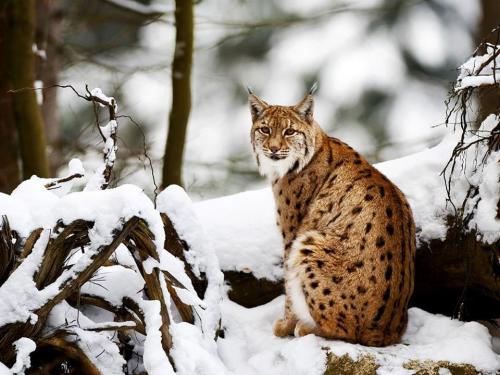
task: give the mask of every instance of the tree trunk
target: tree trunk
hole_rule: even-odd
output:
[[[498,38],[500,34],[498,33],[490,33],[494,28],[500,25],[500,1],[496,0],[481,0],[481,4],[482,16],[479,23],[477,33],[476,40],[478,45],[483,39],[496,45],[500,45]],[[492,86],[481,90],[479,97],[479,112],[477,122],[478,126],[490,113],[499,114],[500,108],[500,86]],[[478,51],[481,53],[485,53],[487,51]],[[497,81],[499,80],[497,76]]]
[[[182,165],[187,126],[188,122],[191,105],[191,72],[193,48],[193,0],[176,0],[175,20],[176,24],[176,42],[172,68],[172,106],[169,119],[169,125],[163,164],[163,169],[162,186],[165,187],[171,184],[175,184],[182,185]]]
[[[19,184],[21,180],[20,169],[18,161],[18,149],[16,131],[15,125],[13,117],[11,95],[7,93],[9,86],[6,78],[9,72],[7,59],[8,53],[8,28],[7,5],[5,2],[0,5],[0,101],[0,192],[9,193]]]
[[[25,0],[21,1],[7,0],[7,6],[9,36],[7,40],[8,47],[7,60],[7,77],[10,89],[33,88],[35,79],[35,60],[33,50],[33,46],[35,39],[35,5],[34,0]],[[22,164],[23,178],[28,178],[35,174],[41,177],[49,177],[49,170],[47,157],[43,119],[40,108],[37,102],[36,92],[32,90],[23,90],[11,95],[14,122],[17,127]]]
[[[63,21],[63,11],[61,3],[50,0],[36,0],[36,42],[39,48],[45,51],[45,58],[37,57],[37,79],[42,81],[44,87],[50,87],[58,84],[62,62],[61,47],[62,43]],[[43,90],[43,101],[41,109],[44,122],[47,141],[49,163],[51,171],[55,171],[65,164],[65,159],[61,153],[62,143],[60,134],[59,117],[57,98],[58,90],[55,88]]]

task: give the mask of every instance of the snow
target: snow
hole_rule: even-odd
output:
[[[30,355],[36,348],[35,342],[28,338],[22,337],[13,343],[17,353],[16,357],[16,361],[10,371],[13,374],[20,374],[24,375],[25,370],[29,368],[31,364]]]
[[[494,85],[498,80],[495,71],[500,63],[500,55],[493,56],[498,52],[499,46],[494,46],[488,45],[486,53],[484,55],[474,56],[470,58],[463,64],[459,68],[459,74],[455,90],[458,92],[466,88],[472,88],[487,85]],[[490,58],[492,61],[487,62]]]
[[[201,333],[188,325],[181,323],[170,328],[175,339],[172,354],[179,373],[184,374],[195,374],[205,368],[214,368],[214,373],[224,373],[216,370],[219,366],[216,349],[213,341],[221,319],[220,304],[224,296],[223,283],[223,275],[213,245],[204,229],[189,197],[181,187],[172,184],[157,196],[157,209],[161,212],[166,213],[172,222],[180,238],[189,244],[189,251],[184,252],[185,257],[196,275],[204,274],[208,282],[203,302],[199,300],[195,292],[190,292],[176,288],[179,296],[183,302],[193,305],[196,324],[201,328]],[[184,349],[190,348],[188,355]]]
[[[99,88],[95,88],[90,91],[91,95],[103,101],[108,105],[111,105],[113,101],[116,109],[116,102],[113,97],[109,97],[103,93],[103,91]],[[106,105],[102,103],[99,103],[98,102],[99,106],[103,107]]]
[[[272,335],[272,325],[274,320],[282,316],[285,297],[281,296],[265,305],[250,309],[247,309],[227,300],[222,304],[223,321],[226,332],[225,338],[218,341],[219,351],[222,359],[233,373],[248,375],[253,374],[320,374],[324,373],[327,351],[339,356],[346,354],[355,359],[365,355],[372,355],[380,366],[377,373],[398,374],[411,373],[401,367],[411,359],[428,360],[440,360],[458,363],[468,363],[487,374],[493,374],[500,369],[500,356],[492,352],[491,337],[485,327],[475,322],[464,323],[443,316],[430,314],[417,308],[410,308],[408,328],[403,338],[403,343],[383,348],[374,348],[319,338],[313,335],[309,335],[299,338],[277,338]]]
[[[43,296],[38,290],[33,280],[33,276],[41,263],[44,251],[49,239],[50,231],[44,231],[34,246],[32,252],[11,275],[2,285],[0,289],[0,301],[3,301],[0,305],[0,327],[10,323],[29,321],[32,325],[38,321],[38,316],[30,312],[39,307],[52,296],[47,297]]]
[[[47,55],[45,50],[41,49],[40,50],[35,42],[32,46],[32,52],[41,59],[45,61],[47,59]]]
[[[70,175],[74,175],[79,174],[83,175],[85,174],[85,170],[82,163],[80,159],[74,158],[73,160],[72,158],[68,164],[69,173],[68,171],[69,176]]]
[[[40,107],[43,103],[43,90],[42,92],[43,86],[43,81],[39,80],[35,80],[34,82],[34,86],[37,103]]]
[[[101,134],[104,136],[104,146],[102,151],[104,155],[104,162],[95,172],[88,182],[85,188],[86,191],[94,191],[101,190],[101,188],[106,182],[104,176],[104,172],[107,167],[112,167],[116,159],[116,155],[117,147],[114,140],[112,136],[116,134],[118,123],[114,120],[110,120],[106,126],[100,127]],[[113,98],[104,97],[109,100],[113,99]]]
[[[140,296],[144,285],[144,281],[140,275],[133,269],[125,267],[121,265],[115,265],[102,268],[99,269],[92,279],[98,281],[85,283],[81,289],[81,293],[100,297],[102,298],[114,306],[119,307],[122,305],[123,298],[128,297],[137,300],[136,296]],[[127,279],[126,283],[122,282]],[[108,291],[114,291],[111,293]]]
[[[162,322],[160,312],[160,301],[141,301],[143,302],[139,305],[144,314],[146,329],[146,339],[144,343],[143,360],[144,366],[148,373],[153,375],[172,374],[174,373],[173,369],[165,353],[162,349],[162,341],[160,329]]]
[[[281,265],[282,258],[281,249],[281,236],[277,228],[274,206],[274,199],[270,188],[266,188],[195,203],[194,207],[209,239],[216,244],[215,250],[222,270],[249,270],[258,278],[267,278],[271,280],[282,278],[283,273]]]
[[[123,374],[122,367],[125,363],[124,358],[120,355],[118,345],[113,341],[113,337],[116,335],[114,331],[95,332],[87,330],[97,328],[106,324],[97,324],[90,319],[82,312],[70,306],[67,302],[63,301],[52,309],[49,315],[47,325],[44,330],[47,334],[63,327],[67,331],[74,334],[66,337],[70,342],[74,342],[103,374],[116,375]],[[116,322],[111,323],[116,325]]]
[[[0,325],[30,320],[33,324],[37,320],[37,316],[31,313],[58,294],[61,286],[74,277],[78,271],[84,269],[91,261],[96,252],[112,241],[114,229],[120,229],[124,222],[135,216],[145,220],[155,239],[159,259],[162,260],[161,267],[177,277],[181,282],[189,279],[184,275],[182,262],[163,249],[165,235],[160,215],[154,208],[153,202],[137,187],[130,185],[123,185],[117,188],[103,191],[93,191],[73,192],[60,197],[50,190],[45,189],[45,180],[34,177],[20,184],[11,195],[0,194],[0,214],[5,214],[9,219],[11,228],[25,238],[36,228],[45,228],[31,253],[0,288]],[[151,374],[165,374],[170,365],[169,361],[162,349],[160,327],[162,322],[159,312],[159,301],[145,301],[139,296],[144,287],[144,282],[138,273],[122,266],[100,268],[95,277],[98,281],[91,280],[81,288],[85,292],[101,296],[113,304],[120,306],[122,299],[126,296],[135,300],[143,312],[146,323],[147,334],[144,343],[144,368]],[[57,280],[39,291],[32,279],[40,264],[47,243],[57,223],[68,224],[77,219],[93,221],[95,226],[89,230],[90,243],[83,252],[74,254],[70,263],[71,267],[64,270]],[[118,351],[101,332],[83,331],[75,328],[75,332],[83,344],[82,349],[96,364],[102,364],[103,372],[109,374],[121,373],[122,357],[117,355]],[[107,357],[99,354],[102,350],[113,359],[109,361],[115,366],[113,371],[109,370],[111,365],[101,363]],[[70,165],[71,170],[82,171],[77,161]],[[164,295],[166,301],[169,295]],[[58,319],[64,324],[65,320]],[[124,257],[123,250],[120,257]]]

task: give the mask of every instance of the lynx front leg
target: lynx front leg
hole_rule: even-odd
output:
[[[288,292],[285,299],[285,311],[284,318],[276,320],[274,324],[274,334],[279,337],[283,337],[291,335],[294,333],[295,328],[297,321],[297,319],[291,308],[291,301]]]
[[[302,321],[298,321],[295,327],[294,332],[295,337],[301,337],[310,334],[314,334],[320,336],[322,336],[321,331],[316,325],[313,325],[309,323],[306,323]]]

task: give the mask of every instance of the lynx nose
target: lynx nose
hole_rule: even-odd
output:
[[[279,147],[274,146],[270,146],[272,147],[269,147],[270,151],[274,154],[278,152],[279,151]]]

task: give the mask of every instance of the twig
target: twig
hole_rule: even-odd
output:
[[[487,156],[494,150],[496,145],[500,144],[500,123],[496,125],[494,129],[484,136],[476,132],[470,130],[471,121],[468,121],[468,111],[471,105],[471,99],[474,93],[480,90],[481,87],[492,86],[492,84],[485,84],[483,85],[458,87],[450,92],[450,96],[446,103],[447,105],[447,111],[445,123],[449,126],[452,115],[458,116],[461,132],[459,141],[453,150],[449,159],[441,173],[443,177],[447,196],[447,201],[452,205],[455,215],[455,224],[465,228],[472,217],[472,212],[465,213],[466,202],[473,196],[469,193],[474,186],[470,185],[469,191],[461,205],[460,211],[451,198],[452,180],[458,163],[461,163],[462,170],[465,170],[467,161],[466,156],[466,152],[473,146],[477,147],[481,144],[486,144],[487,147],[479,163],[481,165],[485,164]],[[494,85],[498,85],[496,78],[496,59],[500,54],[500,48],[498,48],[498,42],[500,39],[500,25],[492,30],[492,33],[496,33],[497,44],[490,56],[467,76],[479,76],[485,68],[493,62],[493,69]],[[489,45],[485,38],[474,52],[473,57],[477,56],[482,47],[487,49]],[[477,139],[466,141],[465,138],[467,133],[473,133]],[[478,168],[478,155],[476,154],[474,161],[474,168]]]
[[[133,124],[138,128],[141,133],[142,138],[143,142],[143,153],[145,157],[148,161],[153,184],[155,188],[153,192],[154,196],[154,203],[156,209],[156,202],[158,194],[159,187],[158,187],[154,173],[153,163],[151,158],[147,150],[147,146],[145,133],[141,125],[137,122],[131,117],[127,115],[120,115],[116,117],[119,118],[126,118]]]
[[[45,188],[49,190],[58,188],[61,186],[57,186],[63,183],[68,182],[74,179],[82,178],[84,174],[76,173],[69,176],[62,178],[56,180],[51,182],[44,185]]]

